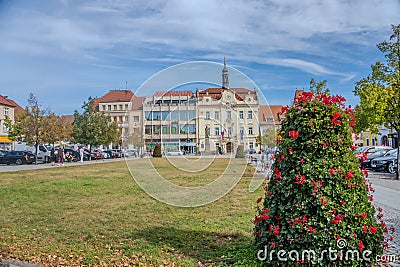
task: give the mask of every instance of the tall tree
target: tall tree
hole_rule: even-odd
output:
[[[392,32],[389,41],[383,41],[377,45],[378,49],[385,55],[386,62],[377,62],[371,66],[372,72],[368,77],[364,78],[357,82],[354,92],[356,96],[360,96],[360,104],[356,108],[356,116],[358,121],[357,126],[357,131],[369,129],[374,133],[378,133],[378,126],[383,125],[397,132],[397,148],[400,153],[400,144],[399,140],[400,134],[400,25],[392,25]],[[397,165],[399,169],[400,157],[398,152]],[[399,170],[398,170],[395,178],[399,180]]]
[[[94,103],[94,98],[89,97],[87,102],[85,102],[82,106],[83,111],[81,115],[78,111],[74,111],[74,120],[72,132],[75,142],[87,145],[90,145],[90,151],[92,146],[96,146],[108,144],[119,140],[120,133],[118,126],[116,122],[111,122],[111,118],[103,112],[99,112],[95,110]]]
[[[39,144],[48,142],[48,129],[47,116],[49,113],[49,109],[43,108],[38,99],[33,93],[30,93],[28,101],[28,105],[23,112],[17,115],[15,119],[15,124],[11,120],[7,120],[7,127],[10,129],[9,134],[9,138],[12,140],[20,140],[26,142],[30,145],[34,145],[35,149],[35,162],[37,165],[38,148]]]
[[[272,148],[276,146],[276,142],[277,134],[275,128],[267,128],[264,133],[261,140],[262,140],[262,145],[266,146],[270,148]]]

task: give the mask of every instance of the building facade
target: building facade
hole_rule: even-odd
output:
[[[13,141],[8,138],[8,129],[5,123],[5,119],[8,117],[13,123],[16,115],[24,110],[14,101],[5,96],[0,95],[0,149],[3,150],[11,150],[13,147]]]
[[[196,153],[196,108],[197,100],[194,94],[189,91],[172,91],[170,92],[157,92],[152,96],[146,98],[143,104],[143,125],[144,139],[147,151],[151,151],[157,143],[160,143],[163,151],[182,150],[188,153]]]

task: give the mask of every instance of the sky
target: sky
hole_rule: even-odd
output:
[[[391,24],[400,24],[400,0],[301,0],[230,1],[152,0],[100,0],[96,1],[62,0],[0,0],[0,94],[10,97],[25,107],[30,92],[34,93],[44,107],[48,107],[57,114],[73,114],[89,96],[100,97],[112,89],[130,89],[137,95],[150,95],[156,91],[167,90],[205,89],[210,86],[220,85],[223,60],[225,55],[229,69],[231,87],[257,88],[270,105],[287,105],[291,103],[296,89],[308,89],[311,77],[318,81],[327,80],[327,84],[333,94],[342,94],[353,107],[358,101],[353,92],[355,82],[369,75],[371,64],[384,60],[383,54],[376,48],[376,44],[388,39],[391,33]]]

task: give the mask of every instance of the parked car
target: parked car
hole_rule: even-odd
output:
[[[388,149],[393,149],[392,147],[384,146],[364,146],[357,148],[354,152],[354,153],[358,159],[365,158],[373,153],[374,153],[381,150]]]
[[[254,149],[246,149],[245,152],[245,154],[256,154],[256,150]]]
[[[80,161],[80,152],[69,148],[65,148],[64,151],[66,161],[71,162],[75,162]],[[85,161],[89,160],[89,153],[85,152],[84,151],[83,160]]]
[[[37,157],[38,162],[40,162],[45,163],[50,162],[50,155],[51,153],[47,146],[39,143]],[[26,144],[28,143],[22,142],[24,143],[16,143],[15,148],[16,151],[29,151],[33,154],[35,154],[36,150],[35,146],[31,145]]]
[[[362,167],[369,169],[371,168],[371,161],[376,158],[384,156],[390,149],[386,148],[388,149],[385,149],[379,150],[367,156],[366,160],[363,162],[361,164]]]
[[[379,157],[372,160],[371,163],[371,168],[375,171],[386,171],[390,173],[394,173],[396,172],[397,164],[397,149],[393,149],[389,151],[382,157]]]
[[[171,151],[167,151],[166,154],[168,156],[177,156],[184,155],[184,153],[182,151],[178,150],[173,150]]]
[[[35,162],[35,156],[29,151],[10,151],[6,153],[5,156],[1,158],[1,163],[8,164],[6,165],[15,164],[19,165],[24,164],[33,164],[31,163]]]

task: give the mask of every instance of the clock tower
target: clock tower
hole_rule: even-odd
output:
[[[226,57],[224,57],[224,67],[222,71],[222,88],[225,89],[229,89],[229,77],[228,70],[226,66]]]

